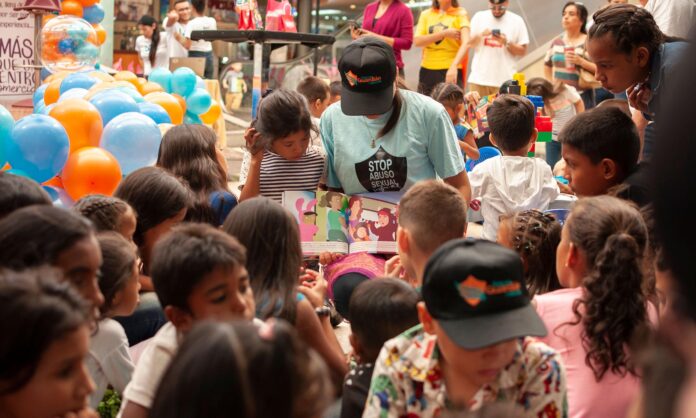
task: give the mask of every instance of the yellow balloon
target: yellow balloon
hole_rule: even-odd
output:
[[[128,82],[134,86],[137,90],[139,84],[138,83],[138,78],[133,72],[127,71],[120,71],[114,75],[114,78],[119,81],[124,81]]]
[[[98,79],[101,81],[111,82],[115,81],[114,77],[110,75],[107,73],[100,71],[93,71],[87,74],[90,76]]]
[[[215,123],[219,118],[222,112],[220,104],[215,100],[213,99],[210,109],[205,113],[200,115],[201,121],[205,124],[211,125]]]

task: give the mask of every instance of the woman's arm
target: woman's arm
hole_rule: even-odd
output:
[[[471,188],[466,171],[463,170],[458,174],[454,176],[450,177],[444,179],[444,182],[456,188],[468,204],[471,200]]]
[[[441,41],[448,37],[455,39],[457,39],[460,37],[460,33],[458,30],[450,28],[442,31],[430,34],[424,35],[415,36],[413,42],[414,45],[418,47],[424,47],[433,43]]]
[[[413,42],[414,31],[413,16],[409,8],[405,8],[404,12],[401,14],[401,18],[399,20],[400,25],[399,30],[399,35],[394,38],[394,42],[393,47],[400,50],[407,50],[411,49]]]
[[[544,77],[549,81],[553,82],[553,67],[550,65],[544,65]]]
[[[460,33],[460,40],[461,44],[447,72],[446,77],[446,82],[452,83],[456,84],[457,80],[457,72],[459,68],[459,65],[465,56],[468,50],[468,46],[470,30],[469,27],[462,27]]]

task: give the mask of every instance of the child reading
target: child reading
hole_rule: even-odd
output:
[[[649,176],[647,164],[639,164],[640,140],[635,124],[624,112],[615,107],[600,107],[579,115],[569,122],[559,136],[559,140],[562,145],[562,157],[567,162],[564,176],[569,182],[571,189],[579,196],[594,196],[613,192],[618,197],[632,201],[640,206],[650,203],[649,190]]]
[[[468,174],[473,196],[481,201],[481,212],[484,219],[482,238],[493,241],[496,239],[500,215],[528,209],[545,210],[551,202],[557,198],[560,192],[549,166],[540,159],[527,157],[527,153],[537,137],[535,122],[534,106],[527,98],[510,94],[499,96],[489,107],[487,113],[490,130],[490,141],[502,151],[502,157],[488,159],[477,166]]]
[[[582,99],[575,89],[562,82],[558,81],[553,84],[545,79],[537,77],[530,79],[527,83],[527,94],[539,96],[543,98],[544,104],[543,114],[552,118],[552,141],[546,143],[546,160],[550,167],[554,167],[561,157],[561,146],[558,140],[559,133],[566,124],[577,114],[582,113],[585,109]]]
[[[159,383],[179,344],[179,335],[187,333],[196,322],[208,319],[222,321],[233,319],[251,320],[255,309],[253,296],[245,266],[246,260],[245,250],[236,239],[211,226],[202,224],[186,224],[175,228],[157,243],[153,252],[151,272],[156,292],[169,322],[162,327],[152,339],[142,354],[134,371],[132,379],[124,391],[121,412],[123,418],[147,417]]]
[[[478,97],[478,93],[474,92],[465,95],[463,91],[458,85],[451,83],[439,83],[433,89],[431,93],[431,97],[443,105],[451,119],[454,126],[462,153],[469,159],[478,159],[480,155],[472,129],[466,125],[462,123],[461,116],[464,110],[469,95]]]
[[[316,190],[324,172],[325,158],[316,148],[309,145],[311,133],[315,130],[305,98],[297,92],[280,89],[272,92],[261,100],[257,113],[257,117],[245,134],[248,152],[244,155],[240,176],[241,190],[240,201],[260,195],[268,197],[282,204],[282,192],[290,190]]]
[[[386,342],[377,359],[364,414],[366,418],[389,416],[437,416],[445,409],[476,410],[492,402],[515,402],[523,409],[525,417],[550,416],[566,416],[566,390],[565,371],[556,352],[529,336],[546,335],[546,328],[532,306],[525,286],[521,261],[518,254],[497,244],[483,240],[459,239],[445,244],[434,253],[426,267],[422,290],[423,300],[417,305],[421,324]]]
[[[556,267],[560,284],[566,288],[537,296],[535,300],[537,310],[550,332],[543,340],[560,353],[567,368],[569,417],[625,416],[632,401],[638,393],[640,384],[635,358],[628,346],[637,334],[657,318],[656,310],[649,302],[644,291],[643,258],[647,242],[647,230],[639,211],[622,200],[608,196],[579,199],[563,227],[561,242],[558,247]]]
[[[360,284],[351,296],[349,308],[351,325],[350,341],[358,364],[346,377],[343,388],[343,396],[341,410],[341,418],[358,418],[362,416],[374,368],[374,364],[384,343],[412,327],[418,324],[418,314],[416,306],[420,298],[417,291],[401,280],[389,278],[381,278]]]

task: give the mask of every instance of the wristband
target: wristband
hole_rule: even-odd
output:
[[[318,317],[322,318],[327,317],[329,317],[331,313],[331,309],[330,308],[326,306],[321,306],[323,307],[315,308],[315,313],[316,313]]]

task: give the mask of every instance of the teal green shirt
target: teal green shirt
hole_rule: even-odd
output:
[[[391,115],[391,111],[372,120],[362,116],[348,116],[342,113],[339,102],[331,106],[323,114],[321,120],[321,135],[327,155],[328,170],[327,185],[332,188],[342,188],[346,194],[367,192],[404,191],[420,180],[455,176],[464,170],[464,162],[452,123],[443,106],[429,97],[411,91],[399,90],[404,99],[398,124],[388,134],[375,140],[375,147],[371,148],[372,141]]]

